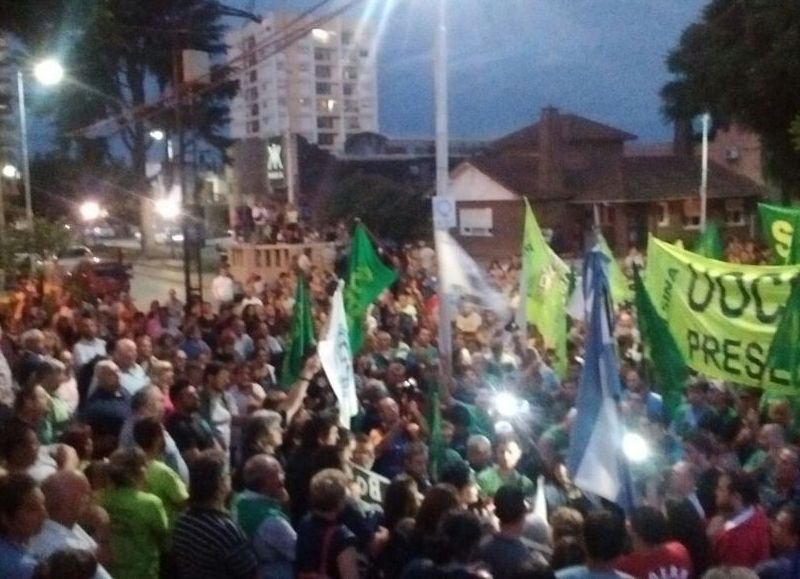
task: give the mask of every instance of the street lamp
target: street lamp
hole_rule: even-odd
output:
[[[48,58],[35,65],[33,69],[33,73],[38,82],[45,86],[54,86],[60,83],[64,79],[65,72],[62,66],[56,59]]]
[[[91,222],[96,220],[102,215],[102,210],[98,202],[89,200],[82,203],[79,209],[80,215],[83,220],[87,222]]]
[[[28,227],[32,227],[33,217],[30,178],[30,173],[25,96],[24,77],[23,72],[20,68],[17,72],[17,85],[19,105],[21,140],[22,144],[23,180],[25,195],[25,202],[26,218]],[[43,86],[54,86],[62,81],[64,77],[64,68],[54,59],[48,58],[33,66],[33,75]]]
[[[173,197],[161,198],[155,202],[155,209],[159,216],[168,221],[174,221],[180,214],[180,205],[177,199]]]
[[[165,138],[165,134],[163,130],[158,129],[154,129],[149,132],[149,136],[155,141],[161,141]]]
[[[18,169],[14,165],[10,164],[5,164],[2,169],[2,177],[9,179],[13,179],[17,178],[19,174]]]

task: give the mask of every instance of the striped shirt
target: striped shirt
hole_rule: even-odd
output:
[[[191,579],[254,578],[257,570],[257,561],[249,540],[241,529],[226,512],[214,510],[193,508],[180,516],[176,522],[173,537],[173,552],[181,579]]]

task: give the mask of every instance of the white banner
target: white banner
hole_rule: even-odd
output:
[[[318,352],[321,363],[332,389],[338,400],[339,406],[339,419],[342,426],[349,429],[351,418],[358,413],[358,405],[353,368],[353,360],[349,342],[349,338],[343,299],[343,292],[344,282],[340,280],[339,285],[332,299],[331,309],[328,329],[324,340],[320,341],[318,345]]]

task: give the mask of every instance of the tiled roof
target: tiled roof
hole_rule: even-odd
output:
[[[561,130],[561,135],[563,142],[568,143],[584,141],[624,141],[635,140],[637,136],[604,124],[577,115],[558,113],[558,120]],[[541,123],[537,122],[501,138],[492,144],[496,150],[509,148],[538,150],[539,127]]]

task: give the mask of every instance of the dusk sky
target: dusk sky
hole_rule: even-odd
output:
[[[698,18],[706,0],[450,0],[449,71],[451,137],[493,138],[535,121],[542,107],[549,104],[632,132],[645,142],[671,139],[672,130],[661,117],[659,91],[668,77],[664,60],[686,26]],[[436,0],[364,0],[362,7],[372,11],[376,24],[384,13],[378,69],[380,132],[394,136],[433,135],[433,103],[432,50],[436,18]],[[261,12],[271,9],[299,10],[315,4],[320,0],[237,0],[236,5]]]

